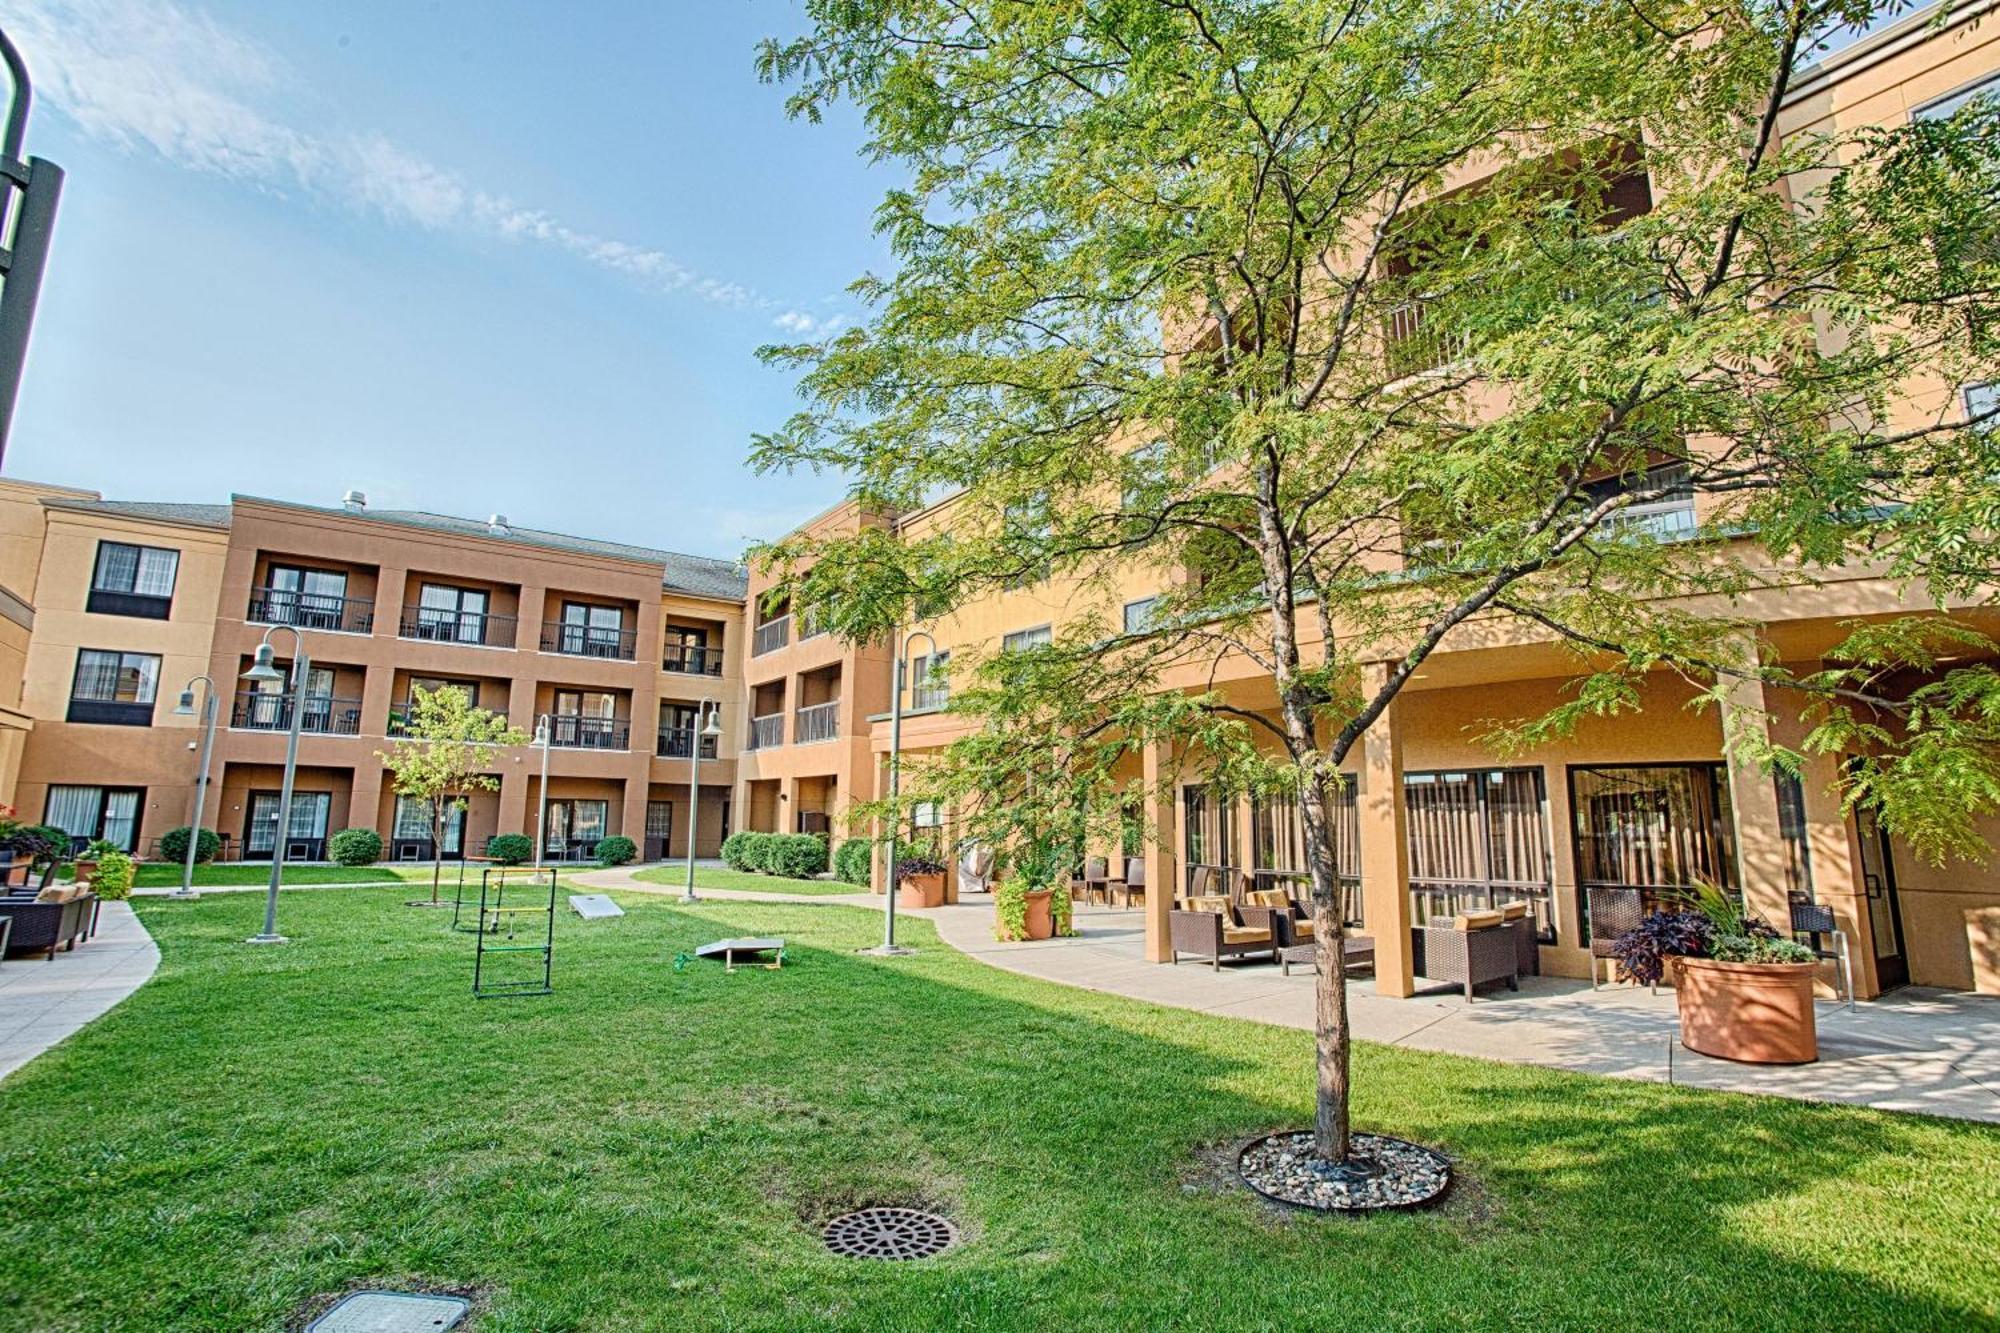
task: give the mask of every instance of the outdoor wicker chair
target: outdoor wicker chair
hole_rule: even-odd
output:
[[[1504,924],[1480,929],[1461,929],[1453,923],[1431,924],[1419,930],[1423,957],[1422,974],[1430,980],[1460,985],[1469,1004],[1477,986],[1504,980],[1510,990],[1518,990],[1518,959],[1517,932]]]
[[[1593,989],[1600,988],[1598,975],[1600,963],[1609,971],[1614,965],[1611,947],[1620,936],[1640,925],[1646,914],[1642,891],[1633,887],[1595,885],[1586,888]]]
[[[94,894],[86,893],[59,901],[45,901],[11,899],[0,901],[0,913],[12,918],[12,929],[7,947],[10,952],[45,952],[47,960],[53,961],[58,948],[73,950],[79,939],[86,936],[98,901]]]
[[[1790,923],[1794,937],[1811,950],[1818,959],[1836,963],[1844,990],[1845,1001],[1851,1012],[1855,1003],[1851,960],[1847,935],[1840,929],[1830,907],[1804,900],[1793,899],[1790,904]],[[1830,938],[1832,947],[1826,947],[1825,941]]]
[[[1114,884],[1123,885],[1110,874],[1108,860],[1105,856],[1090,856],[1086,861],[1082,879],[1086,903],[1096,896],[1101,895],[1104,905],[1108,907],[1112,905]]]
[[[1209,959],[1214,970],[1219,971],[1222,959],[1263,954],[1277,961],[1277,946],[1270,928],[1247,925],[1239,919],[1229,899],[1221,894],[1187,898],[1170,912],[1171,961],[1176,964],[1183,953]]]

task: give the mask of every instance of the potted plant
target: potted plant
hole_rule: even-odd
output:
[[[1065,868],[1071,861],[1070,844],[1059,835],[1019,840],[1007,858],[1010,872],[994,889],[996,912],[996,938],[1009,941],[1041,940],[1072,933],[1070,893],[1057,891],[1059,880],[1065,877]]]
[[[925,850],[913,850],[899,855],[896,870],[898,906],[904,908],[932,908],[944,904],[946,865]]]
[[[1649,986],[1670,978],[1675,989],[1684,1047],[1700,1053],[1748,1063],[1807,1063],[1818,1059],[1813,991],[1817,962],[1809,949],[1785,937],[1760,918],[1744,914],[1737,903],[1715,885],[1698,884],[1680,909],[1654,914],[1613,943],[1613,955],[1626,977]]]

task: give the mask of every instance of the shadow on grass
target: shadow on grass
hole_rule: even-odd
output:
[[[1492,1217],[1475,1224],[1461,1210],[1359,1221],[1278,1215],[1248,1195],[1183,1185],[1200,1146],[1306,1120],[1311,1086],[1307,1035],[1067,990],[967,961],[913,921],[916,958],[867,959],[877,918],[815,906],[720,903],[691,909],[633,894],[621,920],[558,919],[554,996],[477,1001],[470,996],[472,939],[398,907],[400,889],[286,899],[287,948],[245,949],[258,904],[232,899],[141,906],[165,953],[159,976],[111,1016],[1,1086],[0,1327],[273,1327],[315,1294],[370,1280],[478,1285],[494,1293],[481,1330],[660,1327],[1456,1327],[1674,1322],[1811,1327],[1838,1312],[1865,1327],[1962,1327],[1991,1314],[1994,1280],[1981,1247],[2000,1147],[1980,1128],[1665,1089],[1369,1046],[1357,1051],[1358,1121],[1446,1148],[1480,1181]],[[945,1207],[969,1237],[959,1251],[923,1264],[879,1267],[825,1256],[811,1226],[844,1206],[887,1200]],[[732,934],[784,934],[792,949],[781,972],[671,967],[673,955]]]

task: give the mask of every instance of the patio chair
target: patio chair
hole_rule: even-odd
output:
[[[1101,895],[1104,904],[1107,908],[1112,905],[1113,885],[1119,883],[1109,872],[1108,859],[1102,855],[1087,858],[1082,879],[1086,902],[1096,895]]]
[[[1278,955],[1282,972],[1287,976],[1294,961],[1305,961],[1298,953],[1317,944],[1314,919],[1311,910],[1292,897],[1287,889],[1246,890],[1241,912],[1247,925],[1268,924],[1278,943]],[[1343,934],[1341,944],[1347,974],[1374,967],[1374,942],[1371,936]],[[1311,961],[1316,970],[1318,965],[1316,952]]]
[[[1793,899],[1790,904],[1790,923],[1794,937],[1812,951],[1817,959],[1837,963],[1847,1007],[1852,1011],[1855,1004],[1851,959],[1847,934],[1839,928],[1831,907],[1800,899]],[[1825,940],[1829,936],[1833,945],[1826,948]]]
[[[1586,889],[1593,989],[1601,989],[1598,977],[1600,963],[1609,971],[1616,967],[1610,948],[1618,937],[1641,924],[1646,914],[1642,891],[1634,887],[1595,885]]]
[[[47,900],[27,900],[11,899],[0,901],[0,913],[12,918],[12,927],[7,946],[9,951],[44,952],[47,960],[52,962],[59,947],[72,952],[78,940],[86,936],[98,900],[94,894],[73,889],[58,890],[64,897]]]
[[[1124,858],[1124,876],[1120,882],[1123,892],[1124,904],[1128,909],[1136,904],[1144,906],[1146,894],[1146,873],[1144,857],[1128,857]]]
[[[1449,922],[1427,924],[1418,930],[1422,956],[1421,974],[1432,981],[1461,985],[1466,1002],[1472,1003],[1476,986],[1505,981],[1510,990],[1518,990],[1518,960],[1517,931],[1497,920],[1489,924],[1460,926],[1467,916]]]
[[[1265,954],[1277,961],[1276,945],[1271,929],[1247,925],[1240,920],[1226,895],[1204,895],[1187,898],[1170,912],[1171,961],[1176,965],[1183,953],[1208,959],[1217,973],[1224,958]]]

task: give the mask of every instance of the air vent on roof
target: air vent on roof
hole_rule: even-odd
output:
[[[491,535],[500,536],[508,535],[508,521],[505,515],[499,514],[494,514],[489,516],[487,523],[488,530]]]
[[[343,497],[342,504],[345,509],[352,511],[364,511],[367,506],[367,500],[364,492],[357,489],[349,489]]]

